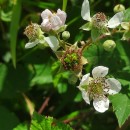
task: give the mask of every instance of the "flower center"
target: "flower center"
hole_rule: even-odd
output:
[[[97,77],[99,78],[92,79],[89,83],[88,88],[88,92],[91,98],[99,98],[104,96],[105,95],[106,96],[108,89],[109,91],[109,86],[108,85],[105,81],[105,78],[101,77]]]
[[[101,28],[107,25],[107,21],[108,22],[106,17],[104,13],[100,12],[96,13],[92,18],[92,20],[94,27],[99,28]]]
[[[79,69],[80,65],[81,57],[81,50],[79,49],[76,50],[68,49],[64,54],[61,59],[61,61],[63,65],[63,67],[67,70],[74,70]]]
[[[32,23],[30,25],[26,27],[24,33],[28,38],[29,40],[34,41],[37,37],[38,39],[39,33],[40,28],[38,24]]]

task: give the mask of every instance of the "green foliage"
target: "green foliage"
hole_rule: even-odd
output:
[[[10,42],[10,46],[12,57],[12,59],[14,67],[16,67],[16,48],[17,38],[19,26],[20,17],[21,15],[20,16],[21,12],[21,0],[17,0],[16,4],[14,6],[12,12],[13,10],[12,15],[12,21],[10,27],[10,39],[11,37]],[[13,22],[14,21],[16,22]]]
[[[119,26],[115,29],[110,29],[111,35],[103,37],[104,32],[93,27],[90,22],[83,20],[81,16],[81,6],[83,1],[77,0],[48,0],[44,1],[40,0],[0,0],[0,40],[1,38],[0,47],[0,130],[73,130],[71,129],[80,130],[115,130],[119,125],[123,130],[123,123],[125,126],[127,120],[130,115],[130,72],[130,46],[129,42],[130,36],[130,31],[123,30],[121,26]],[[25,35],[23,35],[24,30],[30,22],[41,24],[42,20],[40,14],[44,9],[48,9],[55,13],[59,9],[65,10],[67,14],[66,24],[65,28],[61,28],[59,31],[59,39],[63,40],[60,34],[64,29],[70,33],[70,37],[64,41],[69,44],[73,44],[78,41],[78,47],[82,47],[79,41],[84,41],[86,46],[83,52],[83,56],[88,59],[88,64],[84,65],[82,70],[82,74],[90,73],[95,66],[102,65],[109,68],[109,73],[108,77],[114,77],[120,81],[122,88],[119,94],[108,97],[110,98],[112,107],[106,112],[101,114],[95,111],[92,104],[88,105],[83,101],[82,96],[77,87],[79,84],[82,77],[78,77],[75,73],[64,70],[61,62],[55,54],[49,47],[41,48],[39,46],[29,49],[25,49],[25,45],[28,41]],[[95,14],[97,12],[104,12],[108,16],[113,16],[113,9],[115,2],[107,0],[103,2],[100,0],[93,0],[90,2],[91,10],[91,14]],[[130,2],[123,0],[119,0],[119,3],[125,4],[126,8],[124,12],[124,22],[130,22]],[[116,44],[116,48],[108,52],[104,50],[103,43],[107,40],[114,40]],[[23,95],[34,105],[35,112],[32,116],[27,108],[28,104]],[[130,130],[130,123],[128,122],[126,130]],[[126,39],[125,41],[121,40],[123,34]],[[62,122],[66,122],[71,125],[69,126]],[[72,60],[75,56],[68,57]],[[67,56],[66,62],[70,63]],[[49,36],[46,32],[45,37]],[[62,46],[59,50],[63,50]],[[91,44],[88,43],[90,39]],[[43,110],[39,112],[41,108]]]
[[[19,124],[12,130],[28,130],[28,126],[25,124]]]
[[[128,118],[130,114],[129,108],[130,106],[130,100],[128,96],[124,94],[118,94],[110,97],[113,107],[113,111],[114,110],[118,120],[119,126],[121,127]]]
[[[19,122],[19,120],[15,114],[16,113],[11,112],[6,108],[2,106],[0,106],[0,128],[4,130],[12,130]]]
[[[35,112],[34,111],[33,117],[31,123],[30,129],[33,130],[72,130],[72,128],[68,125],[63,124],[65,123],[57,122],[57,121],[52,118],[54,117],[51,117],[47,116],[49,117],[42,116],[38,114]]]
[[[124,15],[124,21],[129,22],[130,18],[130,8],[129,8],[125,10]]]

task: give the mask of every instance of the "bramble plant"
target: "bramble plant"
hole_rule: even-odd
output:
[[[70,15],[66,8],[67,6],[67,0],[63,0],[63,8],[51,9],[46,7],[39,15],[39,20],[35,20],[35,14],[34,19],[28,20],[22,25],[24,21],[22,21],[21,26],[25,27],[23,33],[28,38],[27,42],[21,40],[23,50],[18,48],[21,53],[19,51],[16,61],[16,37],[17,32],[13,33],[13,26],[17,31],[19,18],[15,25],[13,22],[10,28],[11,37],[15,37],[15,40],[11,39],[11,56],[6,54],[3,59],[6,64],[5,65],[1,63],[1,72],[4,76],[7,70],[7,80],[11,86],[21,86],[15,89],[14,94],[7,94],[14,89],[10,86],[7,90],[2,89],[2,81],[0,88],[3,92],[2,99],[7,95],[7,100],[11,97],[15,99],[21,95],[23,97],[26,110],[29,116],[30,124],[27,120],[21,123],[16,120],[15,127],[6,128],[5,126],[0,124],[0,129],[5,130],[20,130],[18,129],[27,130],[27,129],[34,130],[94,130],[101,123],[100,120],[108,120],[106,125],[98,129],[106,130],[110,130],[126,128],[130,128],[129,118],[130,114],[130,100],[129,96],[130,84],[130,55],[129,51],[130,43],[129,45],[130,37],[130,8],[126,9],[123,4],[117,4],[113,9],[114,13],[112,17],[107,15],[102,11],[94,13],[90,0],[83,0],[80,7],[80,21],[77,27],[76,22],[79,18],[68,21]],[[15,17],[15,13],[18,9],[17,15],[20,15],[21,6],[22,0],[17,0],[14,4],[14,11],[11,17]],[[13,67],[8,70],[9,65],[9,60],[12,55],[12,57],[14,68],[18,64],[15,71]],[[16,104],[10,109],[18,110],[25,109]],[[14,81],[13,76],[9,76],[10,73],[19,79],[17,84],[13,83]],[[0,110],[3,111],[9,115],[9,111],[1,105]],[[93,126],[94,120],[98,120],[96,126]],[[3,79],[1,75],[0,74],[0,79]],[[4,84],[8,86],[8,82]],[[42,101],[44,96],[46,99]],[[52,105],[49,102],[51,99]],[[39,5],[43,6],[40,2]],[[24,116],[20,119],[23,120]],[[110,125],[111,127],[105,128]],[[15,117],[11,117],[15,120]],[[116,122],[117,119],[118,125]]]

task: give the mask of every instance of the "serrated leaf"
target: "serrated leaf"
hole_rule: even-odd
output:
[[[37,112],[34,112],[33,117],[31,123],[31,125],[30,130],[51,130],[51,125],[53,121],[53,118],[49,117],[45,117],[36,113]]]
[[[28,130],[28,128],[27,124],[22,124],[22,123],[18,125],[17,124],[17,128],[16,126],[13,130]]]
[[[21,12],[21,0],[17,0],[16,4],[14,5],[13,10],[11,22],[10,29],[10,44],[12,59],[14,67],[16,67],[16,47],[17,39],[19,24]]]
[[[115,111],[116,116],[118,120],[119,126],[121,127],[130,115],[130,109],[129,111],[130,107],[130,99],[126,96],[128,95],[120,94],[116,94],[118,95],[111,96],[110,99],[112,103],[114,111]]]
[[[31,123],[30,130],[72,130],[72,128],[68,125],[66,125],[60,122],[54,120],[53,117],[48,117],[50,116],[46,117],[38,114],[39,113],[34,112],[33,117]]]

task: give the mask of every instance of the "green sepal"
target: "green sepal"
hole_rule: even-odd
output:
[[[125,31],[127,32],[124,32],[122,39],[123,40],[129,40],[130,38],[130,31]]]
[[[90,31],[92,28],[92,24],[93,23],[89,22],[80,27],[80,29],[87,31]]]

